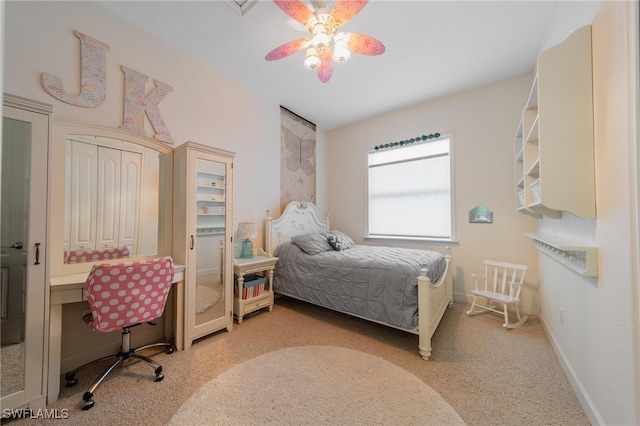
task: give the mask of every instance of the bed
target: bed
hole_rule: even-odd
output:
[[[265,251],[279,259],[274,272],[273,286],[275,293],[305,301],[317,305],[419,335],[418,349],[423,359],[428,360],[432,352],[431,339],[447,307],[453,303],[453,298],[450,248],[447,247],[444,254],[435,251],[355,244],[348,236],[338,230],[331,230],[328,216],[322,217],[313,203],[292,201],[278,219],[273,219],[269,210],[265,223]]]

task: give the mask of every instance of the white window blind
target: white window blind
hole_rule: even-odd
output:
[[[452,219],[450,153],[450,137],[442,137],[437,140],[396,148],[375,151],[368,153],[368,237],[438,239],[452,239]]]

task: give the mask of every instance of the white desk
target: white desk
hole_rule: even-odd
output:
[[[50,316],[49,331],[48,380],[47,405],[58,399],[60,389],[62,325],[62,304],[87,301],[83,289],[88,273],[82,273],[51,278]],[[183,350],[184,317],[183,313],[184,295],[184,265],[175,265],[173,293],[174,291],[174,303],[167,303],[165,310],[166,317],[173,320],[164,322],[164,335],[166,339],[173,339],[177,350]]]

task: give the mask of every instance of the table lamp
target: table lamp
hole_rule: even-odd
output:
[[[257,227],[255,223],[245,222],[241,222],[238,226],[237,234],[239,238],[244,238],[244,241],[242,242],[242,246],[240,258],[247,259],[253,258],[253,244],[251,238],[257,237]]]

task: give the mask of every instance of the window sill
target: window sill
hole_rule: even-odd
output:
[[[457,246],[460,244],[457,240],[445,239],[424,238],[416,237],[386,237],[378,236],[374,237],[366,236],[362,239],[366,242],[383,242],[387,243],[391,242],[404,243],[426,243],[430,245]]]

